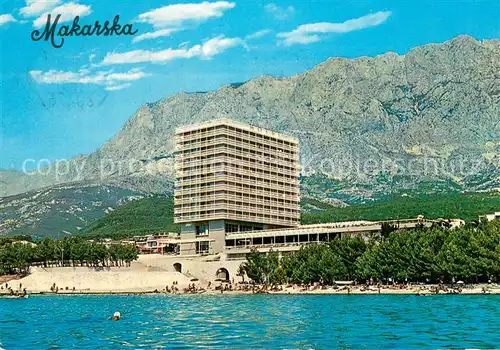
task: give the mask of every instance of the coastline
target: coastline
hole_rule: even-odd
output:
[[[333,287],[326,287],[325,289],[305,290],[297,288],[289,287],[282,290],[272,290],[266,291],[258,290],[254,292],[251,290],[225,290],[221,293],[219,289],[202,290],[197,292],[181,291],[174,293],[169,293],[164,290],[148,290],[144,289],[126,290],[83,290],[67,291],[65,290],[57,292],[47,291],[27,291],[26,296],[74,296],[97,295],[156,295],[160,296],[171,295],[181,296],[182,295],[202,295],[207,296],[222,295],[228,295],[232,296],[239,295],[410,295],[421,296],[444,295],[500,295],[500,286],[496,285],[490,285],[478,284],[471,287],[473,288],[463,288],[460,293],[456,292],[452,292],[450,288],[448,292],[442,290],[437,293],[431,292],[429,288],[436,287],[436,285],[428,285],[423,288],[413,286],[402,289],[397,289],[388,287],[377,289],[366,289],[361,286],[334,289]],[[16,297],[5,293],[0,293],[0,298],[9,298]],[[488,288],[486,292],[482,291],[484,287]],[[262,286],[257,287],[262,289]]]
[[[338,282],[336,287],[317,284],[307,285],[284,284],[275,286],[251,285],[242,281],[241,277],[228,283],[220,280],[210,271],[222,266],[228,267],[233,277],[238,263],[231,265],[226,262],[208,262],[195,259],[182,261],[187,272],[181,273],[174,270],[173,265],[179,259],[157,256],[146,256],[126,267],[95,268],[87,267],[53,267],[49,268],[33,267],[28,275],[22,278],[18,275],[0,276],[0,298],[5,297],[12,298],[25,294],[29,296],[46,295],[62,295],[66,296],[81,295],[242,295],[255,294],[278,295],[433,295],[439,290],[438,295],[500,295],[500,284],[482,284],[428,285],[417,284],[381,285],[355,285],[350,282]]]

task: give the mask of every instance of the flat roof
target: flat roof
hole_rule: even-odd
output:
[[[208,238],[199,237],[201,238],[187,239],[181,239],[181,240],[174,243],[186,243],[201,242],[205,242],[210,241],[208,242],[213,242],[216,240],[214,239],[210,239],[207,237]]]
[[[234,234],[227,234],[225,239],[236,239],[257,238],[264,237],[287,236],[306,234],[336,233],[351,232],[356,232],[366,230],[380,230],[380,224],[372,223],[371,225],[361,226],[339,227],[333,227],[335,226],[328,227],[306,228],[300,226],[294,229],[288,230],[250,231],[246,232],[242,232]]]
[[[371,231],[380,230],[382,223],[393,224],[408,228],[414,227],[418,224],[425,224],[429,225],[435,221],[431,220],[405,219],[403,220],[375,221],[360,221],[340,222],[323,224],[303,225],[291,228],[239,232],[226,234],[226,239],[241,239],[267,237],[282,236],[286,236],[306,234],[335,233],[343,233],[363,231]]]
[[[181,238],[163,238],[159,239],[153,239],[145,241],[139,242],[141,243],[158,242],[160,243],[158,244],[164,244],[179,243],[180,239]]]
[[[298,145],[299,141],[298,139],[291,136],[280,133],[267,129],[235,121],[229,118],[222,119],[216,119],[204,122],[188,125],[180,127],[175,129],[175,134],[178,134],[197,130],[203,128],[205,128],[222,125],[232,126],[240,129],[265,135],[290,142]]]

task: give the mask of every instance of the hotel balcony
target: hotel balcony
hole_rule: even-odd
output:
[[[276,225],[280,225],[288,227],[293,227],[299,225],[299,220],[279,219],[277,216],[269,218],[258,216],[254,214],[253,215],[243,214],[221,213],[213,214],[191,215],[174,215],[174,223],[189,223],[199,221],[224,220],[242,221],[246,221],[255,223],[259,223]]]
[[[200,166],[207,166],[222,162],[256,169],[260,169],[264,170],[273,171],[295,177],[299,177],[300,173],[300,166],[296,166],[295,169],[290,169],[290,170],[274,164],[275,163],[268,163],[265,165],[261,163],[252,162],[223,155],[218,155],[218,156],[210,158],[198,160],[192,160],[188,162],[176,162],[174,166],[176,173],[182,171],[186,171],[186,168],[190,168]]]
[[[176,205],[190,205],[188,204],[198,205],[201,201],[206,202],[211,202],[219,200],[227,200],[240,202],[245,203],[255,204],[261,206],[269,206],[280,207],[297,210],[300,208],[299,202],[285,203],[278,202],[275,200],[266,200],[250,197],[246,197],[234,195],[224,194],[216,194],[214,195],[207,195],[200,198],[192,199],[194,198],[179,198],[175,200]]]
[[[298,161],[300,157],[299,154],[299,150],[298,145],[296,151],[292,151],[284,152],[279,148],[273,147],[266,147],[266,145],[259,145],[253,144],[247,141],[242,143],[232,139],[228,138],[221,137],[221,138],[210,140],[212,141],[201,141],[195,144],[187,146],[184,146],[177,144],[175,148],[176,153],[181,154],[190,154],[185,151],[195,151],[189,153],[197,153],[201,148],[212,147],[218,145],[230,145],[243,148],[247,150],[269,154],[279,154],[282,158],[291,160]]]
[[[256,189],[248,188],[240,188],[233,185],[223,184],[203,188],[187,189],[174,189],[174,196],[177,197],[186,195],[199,196],[200,197],[209,192],[220,191],[230,191],[239,193],[255,195],[259,195],[264,197],[275,198],[279,198],[285,200],[300,202],[300,194],[285,194],[281,192],[277,191]],[[201,197],[199,200],[203,200]]]
[[[289,170],[293,170],[296,169],[300,170],[300,166],[297,160],[290,160],[286,161],[275,157],[271,154],[259,154],[237,150],[231,147],[222,146],[212,149],[198,152],[187,155],[181,155],[177,156],[176,161],[185,164],[192,160],[201,158],[205,158],[208,156],[219,155],[231,155],[249,160],[254,164],[270,163],[274,165],[279,165]]]
[[[251,207],[247,204],[243,204],[239,205],[227,203],[222,203],[218,204],[202,205],[194,207],[189,207],[178,208],[174,209],[174,215],[187,215],[191,213],[197,213],[205,211],[216,210],[224,210],[227,212],[228,210],[235,211],[247,212],[251,211],[252,213],[265,215],[265,214],[280,216],[292,219],[300,219],[300,213],[298,209],[296,212],[291,212],[282,210],[278,207],[267,209],[262,208],[264,207]]]
[[[262,129],[264,134],[265,132],[270,136],[264,135],[259,131],[251,134],[238,130],[238,131],[227,128],[220,128],[209,131],[201,131],[195,130],[190,134],[176,133],[175,138],[176,143],[180,144],[184,142],[198,140],[219,135],[228,135],[252,142],[256,142],[291,151],[295,151],[298,147],[298,141],[296,140],[277,133]]]
[[[176,181],[175,187],[179,189],[189,189],[184,186],[208,184],[215,182],[226,181],[227,183],[238,184],[242,184],[252,186],[256,188],[271,189],[294,193],[299,194],[300,190],[298,185],[281,185],[273,183],[270,181],[258,181],[239,178],[241,177],[226,175],[219,175],[215,176],[212,176],[201,179],[194,180],[188,181]]]
[[[212,174],[214,175],[218,173],[225,172],[229,172],[233,174],[251,176],[261,180],[284,181],[289,184],[300,186],[300,181],[297,177],[293,177],[285,176],[281,173],[274,173],[274,175],[264,173],[260,171],[254,171],[248,170],[241,168],[234,167],[230,165],[218,165],[220,166],[215,166],[204,169],[196,170],[178,171],[176,175],[178,181],[192,181],[189,179],[185,180],[181,178],[195,176]]]

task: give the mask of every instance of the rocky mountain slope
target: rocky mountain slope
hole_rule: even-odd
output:
[[[69,173],[56,179],[54,168],[46,175],[29,175],[8,171],[0,171],[0,196],[7,196],[58,184],[97,181],[101,184],[147,193],[168,193],[172,191],[174,131],[176,127],[217,118],[229,118],[292,135],[300,138],[303,173],[303,193],[307,196],[338,205],[358,203],[379,199],[393,193],[406,193],[486,190],[500,187],[500,40],[479,41],[467,36],[461,36],[441,44],[431,44],[416,48],[404,55],[388,53],[375,57],[363,57],[356,59],[332,58],[301,74],[287,78],[262,76],[244,83],[225,86],[216,91],[203,93],[183,93],[141,106],[115,137],[107,142],[97,152],[72,159]]]
[[[227,117],[293,135],[300,138],[304,175],[321,174],[353,184],[367,184],[376,190],[381,181],[398,176],[405,178],[398,187],[410,186],[419,180],[452,181],[462,186],[477,188],[498,186],[499,178],[500,122],[500,40],[490,40],[481,42],[467,36],[461,36],[442,44],[431,44],[416,48],[404,55],[389,53],[372,58],[366,57],[355,59],[333,58],[301,74],[288,78],[259,77],[242,84],[223,87],[213,92],[188,94],[182,93],[141,107],[116,136],[94,153],[73,159],[70,173],[58,182],[86,180],[114,181],[132,188],[155,192],[169,191],[172,174],[173,135],[175,127],[216,118]],[[1,172],[1,196],[9,195],[55,183],[54,176],[8,176]],[[83,166],[84,171],[79,177],[75,166]]]
[[[143,197],[140,193],[112,186],[79,183],[75,184],[60,185],[28,192],[21,194],[0,199],[0,236],[10,234],[25,234],[39,236],[50,236],[59,237],[77,233],[91,222],[114,210],[118,206]]]

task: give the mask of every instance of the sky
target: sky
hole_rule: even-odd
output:
[[[390,51],[403,54],[414,47],[429,43],[440,43],[462,34],[471,35],[478,40],[500,38],[500,8],[498,0],[431,0],[413,1],[405,0],[383,1],[358,0],[270,1],[252,0],[187,2],[163,0],[118,1],[104,0],[9,0],[0,3],[0,168],[22,170],[24,164],[34,164],[43,160],[54,161],[92,152],[114,136],[141,105],[182,92],[209,91],[231,83],[243,82],[261,75],[288,76],[300,73],[331,57],[348,57],[373,56]],[[134,36],[67,36],[62,47],[54,48],[49,41],[32,41],[32,30],[44,31],[47,15],[61,15],[56,31],[63,25],[71,25],[75,16],[80,16],[80,25],[109,21],[119,14],[121,25],[131,24],[137,32]]]

